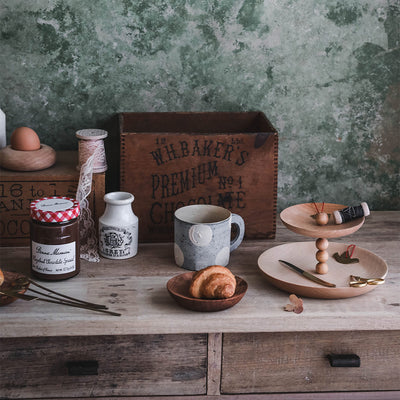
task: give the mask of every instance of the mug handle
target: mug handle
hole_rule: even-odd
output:
[[[231,224],[237,226],[237,233],[235,237],[232,241],[231,239],[230,250],[231,252],[237,248],[241,243],[243,239],[245,231],[245,224],[243,219],[240,215],[232,213],[232,215]]]

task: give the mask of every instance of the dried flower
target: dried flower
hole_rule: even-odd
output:
[[[291,312],[295,312],[296,314],[300,314],[303,310],[303,303],[302,299],[298,298],[295,294],[291,294],[289,297],[291,304],[287,304],[284,309],[286,311]]]

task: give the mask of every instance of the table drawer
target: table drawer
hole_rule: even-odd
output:
[[[207,360],[207,334],[186,334],[184,335],[152,335],[34,338],[0,339],[0,397],[12,398],[69,397],[123,396],[145,395],[206,394]]]
[[[400,390],[400,331],[354,331],[350,332],[259,333],[239,334],[223,334],[223,348],[221,393],[250,393],[289,392],[395,390]],[[360,359],[360,367],[332,367],[327,357],[333,354],[347,355],[356,354]]]

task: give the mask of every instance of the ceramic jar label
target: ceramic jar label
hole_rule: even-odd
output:
[[[59,275],[69,273],[75,271],[76,267],[76,257],[75,250],[76,246],[75,242],[67,243],[68,244],[55,245],[43,244],[32,241],[32,270],[42,274]]]
[[[131,257],[137,253],[137,230],[136,226],[120,227],[101,225],[99,231],[99,244],[100,254],[105,257],[117,259]]]

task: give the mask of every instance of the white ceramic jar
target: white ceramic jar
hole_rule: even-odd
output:
[[[99,251],[101,256],[111,259],[124,259],[132,257],[136,255],[138,250],[138,217],[133,213],[132,204],[134,200],[134,196],[130,193],[126,192],[110,192],[103,197],[106,204],[105,212],[99,219]]]

